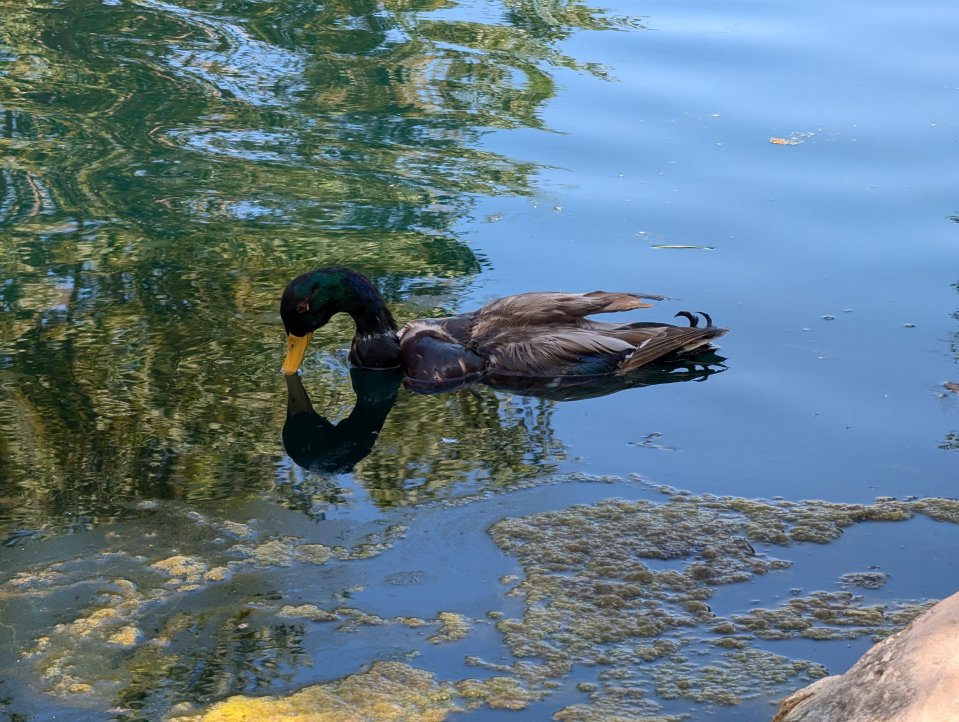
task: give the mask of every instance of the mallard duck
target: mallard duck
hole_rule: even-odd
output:
[[[440,391],[491,377],[553,379],[627,373],[655,361],[667,360],[711,349],[711,342],[728,330],[714,325],[708,314],[676,313],[689,321],[687,326],[650,322],[612,323],[590,320],[589,315],[649,308],[649,300],[667,300],[664,296],[636,293],[595,291],[587,293],[533,292],[500,298],[475,311],[451,317],[410,321],[400,330],[377,288],[362,274],[342,266],[316,269],[291,280],[282,295],[280,310],[288,338],[283,374],[295,374],[301,365],[312,334],[338,312],[349,313],[357,327],[348,358],[355,367],[378,369],[401,367],[407,385],[419,391]],[[706,325],[698,325],[701,315]]]

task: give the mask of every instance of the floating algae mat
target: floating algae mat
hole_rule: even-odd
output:
[[[821,665],[777,655],[756,646],[756,641],[801,638],[820,640],[884,635],[901,628],[925,608],[927,604],[868,605],[852,592],[818,592],[791,599],[777,609],[754,609],[724,618],[713,613],[708,601],[720,585],[747,581],[791,564],[757,551],[753,544],[788,546],[799,541],[828,543],[857,521],[904,521],[918,512],[955,523],[959,504],[950,500],[888,501],[869,506],[815,501],[794,503],[672,494],[668,502],[612,500],[498,522],[490,531],[499,546],[520,559],[526,578],[512,589],[524,598],[524,617],[499,622],[506,644],[518,657],[545,660],[536,673],[561,676],[575,664],[598,668],[595,682],[583,685],[592,702],[563,709],[555,717],[562,720],[637,719],[660,712],[659,700],[684,699],[730,706],[785,685],[796,687],[828,673]]]
[[[18,675],[8,681],[0,711],[23,715],[18,700],[33,695],[32,713],[83,710],[86,719],[444,720],[451,716],[481,719],[505,709],[563,721],[683,719],[709,710],[738,710],[730,719],[745,719],[743,703],[759,699],[768,718],[768,702],[827,673],[826,667],[776,646],[801,641],[872,639],[898,630],[929,605],[929,600],[871,601],[868,595],[886,584],[887,573],[850,567],[835,578],[835,589],[788,595],[769,609],[751,603],[721,614],[713,609],[718,591],[780,573],[785,587],[797,544],[827,545],[856,523],[906,521],[919,515],[954,523],[959,519],[959,502],[935,499],[878,501],[871,505],[757,500],[688,494],[617,480],[572,481],[567,478],[521,491],[419,507],[367,524],[340,520],[317,523],[267,504],[219,519],[176,506],[154,508],[153,531],[136,537],[122,524],[89,532],[91,553],[67,558],[52,546],[2,580],[3,644],[16,656]],[[468,550],[491,540],[505,553],[495,574],[475,570],[475,588],[452,582],[443,568],[404,569],[413,557],[435,558],[439,542],[469,565]],[[590,502],[521,515],[574,488]],[[645,494],[649,499],[602,499],[612,493]],[[525,508],[523,495],[539,495]]]

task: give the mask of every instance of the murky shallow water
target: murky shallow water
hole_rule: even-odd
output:
[[[955,499],[959,398],[942,383],[957,380],[959,87],[955,11],[944,1],[904,9],[891,3],[619,3],[607,9],[566,2],[345,3],[115,0],[0,2],[0,265],[0,570],[0,710],[29,719],[153,719],[194,714],[231,695],[288,695],[392,662],[436,674],[402,713],[440,720],[452,705],[471,708],[465,719],[602,719],[616,711],[728,720],[767,720],[777,699],[824,671],[841,672],[880,634],[902,626],[920,603],[957,590],[955,510],[946,502],[914,508],[887,501],[867,512],[808,507],[808,516],[774,503],[759,516],[779,519],[783,540],[754,520],[756,498],[870,504],[878,497]],[[376,278],[401,319],[467,309],[499,295],[533,289],[632,289],[678,297],[649,313],[703,308],[734,331],[722,340],[727,369],[698,383],[664,383],[567,403],[486,390],[423,398],[400,388],[370,452],[350,473],[306,473],[287,456],[280,440],[287,408],[276,301],[285,280],[317,262],[354,264]],[[303,382],[315,411],[335,421],[348,415],[355,401],[345,357],[350,326],[335,322],[315,340]],[[527,556],[493,525],[519,518],[576,536]],[[636,547],[659,517],[687,530],[657,537],[656,554]],[[659,609],[658,625],[615,639],[603,625],[630,625]],[[849,572],[889,574],[878,588],[842,585]],[[646,504],[589,521],[610,497]],[[709,514],[655,490],[662,484],[690,491]],[[370,697],[406,668],[390,668],[381,680],[355,682]],[[709,528],[717,539],[751,542],[710,551]],[[570,637],[561,634],[570,619],[591,620]],[[349,693],[324,686],[330,705]],[[762,608],[780,613],[758,626]]]

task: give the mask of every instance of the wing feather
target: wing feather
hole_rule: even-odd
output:
[[[635,347],[626,340],[602,334],[589,329],[570,328],[545,333],[529,334],[511,334],[512,338],[506,339],[507,334],[489,344],[489,364],[500,373],[540,376],[556,376],[575,371],[584,357],[602,355],[625,359]]]
[[[624,311],[652,307],[646,300],[665,300],[664,296],[647,294],[594,291],[589,293],[533,292],[505,297],[492,302],[475,312],[474,338],[483,338],[491,335],[505,323],[514,327],[580,325],[586,317],[593,314]]]

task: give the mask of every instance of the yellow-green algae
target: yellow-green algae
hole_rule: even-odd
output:
[[[304,618],[318,622],[333,621],[340,618],[335,614],[321,609],[314,604],[304,604],[296,606],[288,605],[282,607],[276,612],[277,616],[285,617]]]
[[[532,702],[542,698],[545,694],[545,691],[529,689],[513,677],[503,676],[495,676],[483,680],[470,678],[457,682],[455,688],[458,694],[466,701],[469,708],[474,708],[484,703],[493,708],[501,709],[520,710],[524,709]]]
[[[121,592],[101,595],[97,601],[99,606],[69,622],[55,625],[48,635],[36,639],[33,648],[26,652],[26,657],[38,662],[37,669],[41,682],[48,691],[62,696],[89,695],[100,681],[89,677],[89,670],[100,668],[102,651],[133,648],[142,637],[141,631],[133,624],[144,603],[127,585],[119,584],[113,587]],[[110,688],[116,688],[115,682]]]
[[[301,544],[296,549],[296,557],[298,561],[319,565],[328,562],[334,555],[334,550],[327,546],[322,544]]]
[[[429,620],[418,617],[404,616],[396,616],[388,619],[353,607],[338,607],[332,610],[325,610],[314,604],[307,603],[299,605],[286,605],[279,608],[275,613],[279,617],[300,618],[316,622],[326,622],[339,621],[343,622],[336,630],[345,632],[352,631],[365,626],[383,626],[392,624],[415,628],[438,626],[437,632],[426,639],[433,643],[458,641],[467,637],[472,625],[469,619],[460,613],[445,611],[438,614],[436,619]]]
[[[441,627],[437,633],[428,638],[429,642],[436,643],[451,641],[457,641],[466,638],[470,630],[471,626],[470,620],[462,614],[446,611],[441,611],[438,615],[438,619],[441,623]]]
[[[240,722],[269,720],[273,722],[402,722],[443,722],[454,709],[453,692],[449,684],[437,682],[431,673],[397,662],[377,662],[367,671],[325,684],[314,685],[284,697],[255,697],[235,696],[214,705],[205,712],[168,718],[170,722]]]
[[[339,629],[342,631],[348,631],[363,626],[381,626],[389,624],[389,620],[356,608],[351,608],[341,607],[334,610],[334,614],[338,617],[347,620]]]
[[[750,648],[724,653],[716,663],[703,665],[680,656],[670,657],[662,664],[656,666],[652,673],[656,694],[663,699],[685,698],[698,702],[708,702],[722,704],[735,704],[742,700],[755,696],[756,689],[767,689],[789,682],[792,677],[814,679],[827,675],[826,670],[820,665],[802,660],[791,660],[764,650]]]
[[[205,576],[210,570],[210,566],[199,558],[183,555],[174,555],[174,556],[154,562],[151,567],[169,575],[168,586],[174,587],[181,592],[192,591],[200,588]]]

